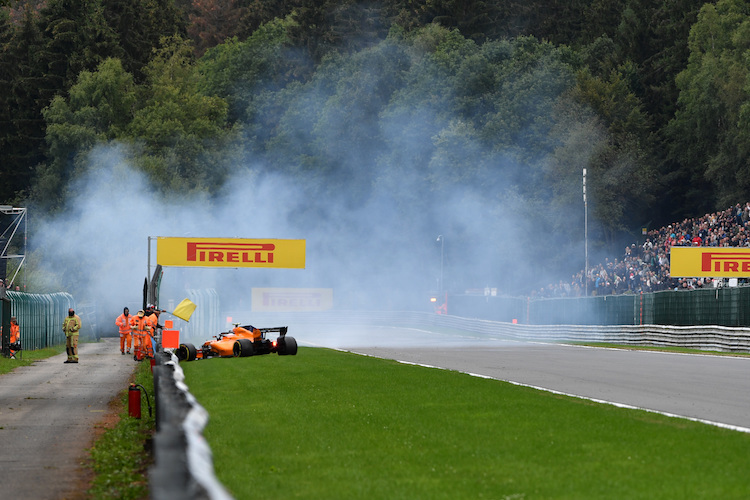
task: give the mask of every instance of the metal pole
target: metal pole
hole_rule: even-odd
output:
[[[148,263],[146,279],[147,283],[147,302],[149,302],[153,299],[148,295],[150,295],[151,285],[150,260],[151,262],[151,238],[152,237],[148,236],[148,253],[147,251],[148,259]]]
[[[28,209],[24,207],[24,252],[23,250],[24,256],[24,262],[27,252],[28,225]],[[22,279],[23,289],[22,291],[27,292],[27,279],[26,266],[24,266],[23,271],[23,275]]]
[[[589,268],[588,259],[588,229],[587,204],[586,181],[587,169],[583,167],[583,197],[585,216],[585,273],[584,277],[585,289],[585,295],[588,296],[588,266]]]
[[[440,272],[439,289],[439,293],[442,299],[443,281],[443,272],[444,266],[443,268],[444,258],[444,239],[443,235],[439,235],[437,240],[441,242],[441,257]]]

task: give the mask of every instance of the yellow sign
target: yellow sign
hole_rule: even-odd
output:
[[[670,253],[670,276],[675,277],[698,277],[731,278],[750,277],[750,248],[706,247],[672,247]]]
[[[330,310],[333,306],[333,290],[329,288],[252,288],[252,312],[301,312]]]
[[[254,239],[196,238],[181,238],[157,237],[157,264],[164,266],[195,267],[220,267],[305,268],[306,240]]]

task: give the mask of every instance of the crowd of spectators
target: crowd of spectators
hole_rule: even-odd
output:
[[[537,297],[573,297],[586,295],[607,295],[681,289],[686,290],[715,286],[712,278],[674,278],[670,276],[670,249],[675,246],[750,247],[750,201],[745,204],[738,204],[723,211],[707,214],[698,218],[690,218],[661,228],[648,231],[642,244],[633,243],[625,248],[621,255],[597,264],[588,269],[588,274],[583,270],[573,276],[569,283],[562,281],[547,286],[532,294]]]

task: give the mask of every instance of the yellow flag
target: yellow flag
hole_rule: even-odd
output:
[[[171,314],[179,318],[189,322],[190,317],[196,308],[196,304],[186,298],[177,305],[175,309]]]

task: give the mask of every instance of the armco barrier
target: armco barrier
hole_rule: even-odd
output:
[[[154,456],[155,463],[150,472],[150,491],[152,500],[179,500],[200,499],[227,500],[233,498],[214,476],[211,450],[201,434],[208,420],[208,414],[189,392],[184,382],[184,375],[175,356],[160,351],[157,355],[157,363],[154,369],[154,384],[157,428],[153,438]]]
[[[340,311],[312,313],[233,313],[240,317],[251,317],[254,325],[287,325],[298,340],[304,340],[306,332],[324,335],[326,328],[334,327],[381,326],[416,328],[440,332],[448,330],[457,335],[469,335],[490,338],[522,341],[597,342],[639,345],[669,346],[722,351],[750,351],[750,328],[717,326],[621,325],[527,325],[418,312],[379,312]]]

